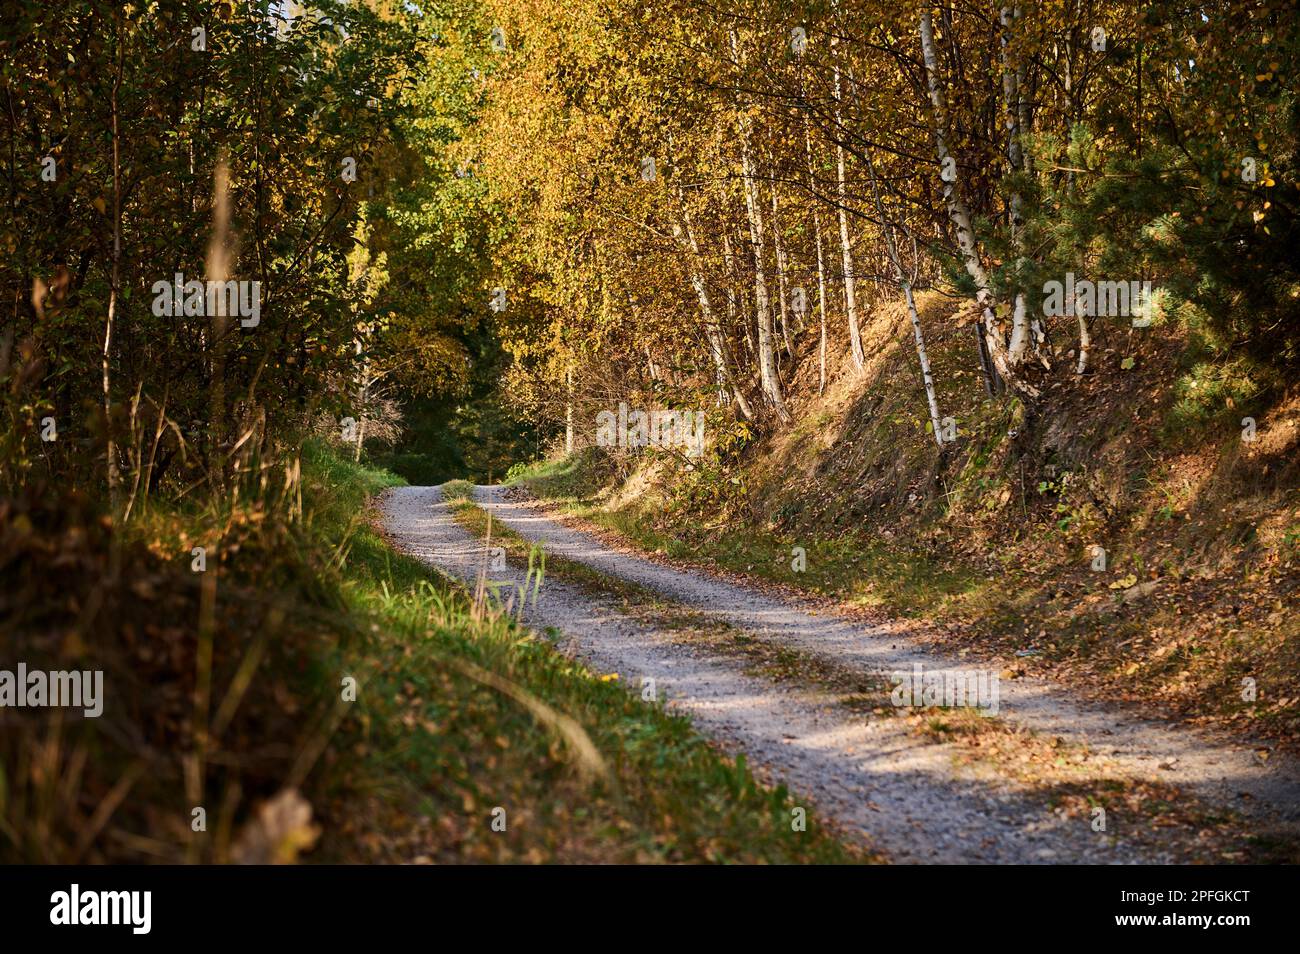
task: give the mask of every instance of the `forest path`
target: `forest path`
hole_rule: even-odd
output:
[[[1229,827],[1242,840],[1257,831],[1293,831],[1300,816],[1300,773],[1285,759],[1261,763],[1252,748],[1205,736],[1189,729],[1081,703],[1058,686],[1030,679],[999,680],[998,718],[986,721],[1025,731],[1029,746],[1065,747],[1050,777],[1027,778],[996,758],[937,732],[918,731],[933,714],[898,716],[883,683],[874,713],[852,710],[826,690],[765,677],[727,653],[672,626],[629,611],[616,587],[603,596],[549,571],[539,601],[524,613],[529,625],[559,631],[563,643],[598,671],[618,673],[629,690],[638,692],[648,678],[670,708],[688,715],[702,733],[745,755],[761,776],[785,784],[845,831],[899,862],[1051,863],[1166,862],[1186,860],[1202,849],[1197,810],[1172,825],[1132,812],[1115,784],[1161,783],[1207,811],[1230,808],[1242,822]],[[549,517],[502,487],[475,487],[475,501],[503,525],[551,553],[653,591],[717,626],[878,680],[920,664],[927,670],[972,671],[971,664],[934,655],[909,644],[893,627],[816,614],[812,607],[700,571],[668,567],[641,554],[620,550]],[[387,528],[399,548],[469,582],[485,565],[483,543],[456,521],[437,487],[404,487],[391,490],[381,503]],[[524,568],[509,560],[505,571],[490,573],[493,581],[522,584]],[[1107,830],[1094,832],[1089,804],[1107,808]],[[1062,801],[1083,793],[1085,810],[1064,811]]]

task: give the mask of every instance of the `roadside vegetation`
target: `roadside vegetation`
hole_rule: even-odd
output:
[[[0,706],[0,862],[400,861],[865,861],[830,832],[791,830],[788,793],[758,784],[746,766],[482,599],[389,548],[377,526],[377,496],[401,483],[440,484],[472,524],[472,485],[503,478],[653,552],[826,598],[848,612],[906,617],[916,637],[1155,711],[1264,738],[1257,757],[1300,742],[1300,257],[1300,20],[1287,0],[1037,4],[634,0],[313,0],[303,3],[71,1],[0,8],[0,141],[6,199],[0,221],[0,667],[104,672],[103,716],[50,707]],[[832,670],[721,631],[710,634],[767,675],[855,689]]]
[[[1133,344],[1137,368],[1113,367],[1051,421],[1015,422],[998,402],[940,390],[960,422],[957,440],[941,450],[923,439],[925,422],[910,406],[909,387],[915,371],[897,314],[883,308],[863,328],[876,360],[864,380],[847,373],[799,404],[791,427],[730,453],[718,448],[691,465],[651,447],[638,455],[593,446],[510,472],[512,483],[652,552],[833,600],[847,611],[910,619],[915,637],[1004,662],[1007,675],[1038,673],[1162,714],[1228,727],[1290,747],[1300,740],[1300,627],[1291,611],[1300,588],[1300,520],[1295,449],[1300,441],[1300,409],[1285,399],[1259,415],[1260,442],[1242,443],[1239,429],[1209,420],[1184,422],[1185,396],[1203,372],[1180,361],[1179,342]],[[946,304],[935,296],[917,296],[922,319],[934,329],[930,357],[942,380],[959,379],[962,341],[942,332]]]
[[[807,831],[794,831],[788,794],[757,783],[743,762],[713,750],[689,725],[558,652],[545,635],[527,631],[424,564],[389,549],[377,527],[374,497],[401,479],[350,461],[321,445],[310,445],[303,456],[301,521],[253,501],[224,514],[196,514],[160,507],[122,533],[82,543],[76,534],[49,551],[35,533],[6,535],[2,565],[28,611],[0,617],[7,643],[30,646],[33,608],[44,605],[43,626],[69,626],[60,601],[37,599],[58,566],[121,557],[119,574],[86,575],[86,586],[60,586],[70,612],[100,596],[102,613],[86,620],[99,634],[84,664],[106,668],[107,708],[102,722],[6,715],[4,786],[0,790],[0,857],[13,861],[109,861],[556,862],[838,862],[866,860],[810,819]],[[192,745],[194,691],[204,671],[191,636],[195,630],[212,634],[202,761],[177,760],[172,747]],[[220,532],[203,575],[190,569],[190,544]],[[206,831],[192,831],[189,805],[206,808]],[[204,778],[198,799],[186,789],[193,770]],[[203,581],[218,579],[211,604],[205,603]]]
[[[491,516],[488,509],[460,496],[452,506],[456,521],[487,545],[502,548],[520,569],[545,560],[547,587],[557,583],[578,588],[591,605],[633,621],[669,640],[694,661],[740,666],[747,675],[770,683],[772,692],[837,709],[845,725],[892,722],[923,746],[938,745],[958,770],[1013,783],[1021,804],[1089,825],[1100,805],[1119,813],[1110,820],[1126,843],[1186,863],[1292,863],[1297,858],[1296,836],[1287,826],[1263,827],[1250,823],[1234,808],[1209,803],[1148,772],[1121,769],[1109,760],[1104,739],[1092,746],[1081,739],[1071,741],[972,708],[937,706],[897,707],[891,700],[891,683],[880,673],[865,671],[832,655],[789,645],[762,633],[742,628],[700,607],[682,604],[654,590],[576,559],[549,552]],[[537,473],[565,469],[554,464],[529,469]],[[617,542],[626,545],[629,538],[619,533]],[[571,504],[564,510],[573,515],[578,509]]]

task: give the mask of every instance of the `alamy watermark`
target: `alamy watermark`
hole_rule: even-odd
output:
[[[682,447],[688,457],[698,457],[703,452],[705,421],[704,411],[649,410],[629,410],[626,402],[620,402],[618,412],[603,410],[596,415],[596,442],[598,446],[638,449],[650,446],[665,448]]]
[[[242,328],[255,328],[260,322],[261,281],[205,281],[194,279],[185,282],[184,274],[177,272],[172,283],[161,279],[150,287],[155,296],[151,312],[156,316],[218,316],[239,317]]]
[[[1076,280],[1073,272],[1067,272],[1064,283],[1054,280],[1043,283],[1043,314],[1049,317],[1073,317],[1077,315],[1101,317],[1133,317],[1133,327],[1145,327],[1151,325],[1153,300],[1152,283],[1148,281],[1094,281],[1086,279]]]
[[[82,890],[79,884],[73,883],[68,891],[57,891],[51,894],[50,923],[57,926],[66,925],[119,925],[131,927],[134,934],[141,935],[150,933],[152,891],[108,891]]]
[[[28,670],[26,663],[19,663],[16,671],[0,670],[0,708],[55,707],[82,708],[86,718],[97,718],[103,713],[103,671],[58,671]]]
[[[911,672],[895,671],[890,674],[890,681],[895,687],[890,695],[894,707],[968,707],[982,709],[986,715],[998,715],[1000,694],[998,674],[987,670],[925,670],[921,663],[914,663]]]

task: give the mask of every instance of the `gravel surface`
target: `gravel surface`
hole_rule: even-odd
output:
[[[529,625],[557,630],[559,643],[602,672],[617,672],[630,691],[640,691],[646,678],[672,709],[689,715],[700,732],[744,754],[763,778],[783,782],[817,814],[896,861],[952,863],[1086,863],[1180,861],[1179,851],[1144,832],[1140,839],[1120,837],[1113,822],[1108,833],[1092,832],[1088,817],[1071,817],[1047,807],[1047,794],[1018,783],[991,763],[962,757],[958,746],[918,735],[909,719],[853,714],[816,691],[797,689],[746,673],[744,664],[617,610],[615,598],[602,599],[547,575],[540,602],[525,614]],[[1262,766],[1251,748],[1210,739],[1188,729],[1080,704],[1057,686],[1028,679],[1000,680],[999,716],[1038,732],[1089,746],[1091,765],[1138,779],[1155,779],[1273,825],[1300,818],[1300,784],[1292,765],[1274,760]],[[809,612],[797,603],[703,573],[667,567],[637,554],[613,549],[590,535],[550,519],[496,487],[477,487],[476,501],[523,538],[543,543],[547,551],[643,586],[742,630],[877,676],[923,664],[927,670],[972,668],[911,646],[887,625],[873,626]],[[436,487],[404,487],[391,490],[381,502],[387,529],[399,548],[467,581],[487,565],[483,545],[453,520]],[[519,583],[524,568],[511,564],[491,580]]]

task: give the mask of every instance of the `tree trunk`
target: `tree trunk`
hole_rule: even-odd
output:
[[[995,313],[995,302],[989,286],[988,276],[979,258],[969,211],[957,188],[955,159],[949,153],[946,143],[946,107],[939,78],[933,35],[932,15],[928,8],[923,8],[920,19],[920,36],[932,109],[936,152],[941,170],[944,199],[965,269],[976,286],[976,298],[980,308],[983,324],[983,337],[990,361],[997,374],[1025,398],[1039,397],[1038,390],[1022,380],[1014,373]]]
[[[846,165],[845,152],[842,142],[836,141],[837,163],[837,200],[846,315],[849,330],[852,360],[856,371],[861,372],[865,365],[865,355],[862,343],[857,308],[854,268],[847,212]],[[833,68],[833,95],[835,102],[835,121],[838,129],[843,130],[841,72],[836,59]],[[832,39],[832,49],[838,45],[838,39]]]
[[[765,397],[782,422],[789,422],[790,416],[785,406],[781,384],[776,372],[774,348],[774,334],[764,261],[763,219],[751,145],[751,131],[749,117],[744,111],[742,104],[738,104],[737,124],[741,156],[745,203],[755,270],[754,278],[760,384]],[[739,45],[736,33],[732,28],[730,38],[733,57],[739,67]]]
[[[825,274],[822,232],[819,209],[814,198],[813,211],[813,227],[816,251],[818,288],[819,328],[819,394],[824,393],[826,382],[826,322],[825,299]],[[808,116],[805,111],[804,119],[806,166],[808,191],[810,196],[815,196],[813,156]]]
[[[1013,27],[1013,21],[1019,17],[1019,10],[1005,5],[1000,14],[1002,33],[1000,41],[1005,120],[1007,136],[1007,155],[1011,175],[1015,176],[1023,172],[1023,157],[1020,139],[1022,108],[1020,87],[1023,69],[1012,68],[1010,52],[1010,33]],[[1012,327],[1008,351],[1008,362],[1013,366],[1021,365],[1030,339],[1026,297],[1022,289],[1017,289],[1012,314]],[[1009,199],[1010,222],[1013,248],[1020,254],[1019,234],[1022,222],[1022,201],[1019,189],[1014,188]]]
[[[1081,375],[1085,373],[1087,369],[1089,353],[1091,342],[1086,316],[1079,315],[1078,320],[1080,341],[1076,373]]]
[[[942,428],[933,379],[923,337],[923,333],[910,282],[903,280],[901,283],[914,333],[915,345],[921,370],[931,420],[934,439],[939,446],[943,446]]]
[[[225,487],[225,462],[222,458],[222,441],[225,417],[225,357],[229,327],[226,296],[218,294],[213,312],[209,317],[210,344],[212,353],[211,366],[212,377],[209,394],[209,446],[211,451],[210,472],[214,488],[220,493]],[[219,159],[214,173],[212,234],[209,241],[204,275],[209,282],[225,282],[229,276],[227,241],[230,217],[229,196],[229,170],[224,156]]]
[[[357,436],[354,449],[354,462],[360,463],[363,448],[368,398],[369,376],[369,360],[367,356],[361,362],[357,384]],[[355,350],[358,358],[362,358],[364,346],[364,335],[368,332],[364,329],[359,331],[355,341]]]
[[[573,394],[573,375],[572,362],[566,369],[565,428],[565,449],[566,455],[571,455],[574,451],[574,419]]]
[[[726,393],[730,391],[742,414],[749,421],[754,414],[739,384],[733,380],[727,356],[723,332],[713,309],[704,277],[702,258],[689,213],[686,209],[684,196],[680,184],[677,191],[683,235],[678,239],[688,253],[691,282],[697,296],[710,353],[715,366],[716,378],[720,393],[720,403],[727,404]],[[734,302],[728,302],[729,316],[734,318]]]
[[[103,405],[105,417],[106,457],[107,480],[112,506],[116,513],[119,493],[120,478],[113,435],[111,373],[112,342],[121,286],[121,194],[120,171],[119,98],[124,68],[121,21],[117,21],[117,63],[110,100],[112,141],[113,213],[113,244],[110,294],[105,323],[101,369]]]
[[[786,260],[778,219],[778,199],[776,185],[773,181],[770,186],[772,216],[771,220],[777,273],[777,281],[780,300],[780,319],[784,349],[788,357],[792,360],[794,356],[789,329],[788,294]]]
[[[904,294],[910,320],[913,328],[915,344],[924,386],[934,439],[939,447],[943,445],[942,428],[933,379],[923,336],[923,331],[915,303],[911,282],[907,277],[894,236],[894,229],[887,216],[870,152],[866,152],[866,166],[871,182],[876,213],[885,242],[886,253],[893,266],[897,280]],[[917,255],[914,241],[913,246],[914,262]]]

